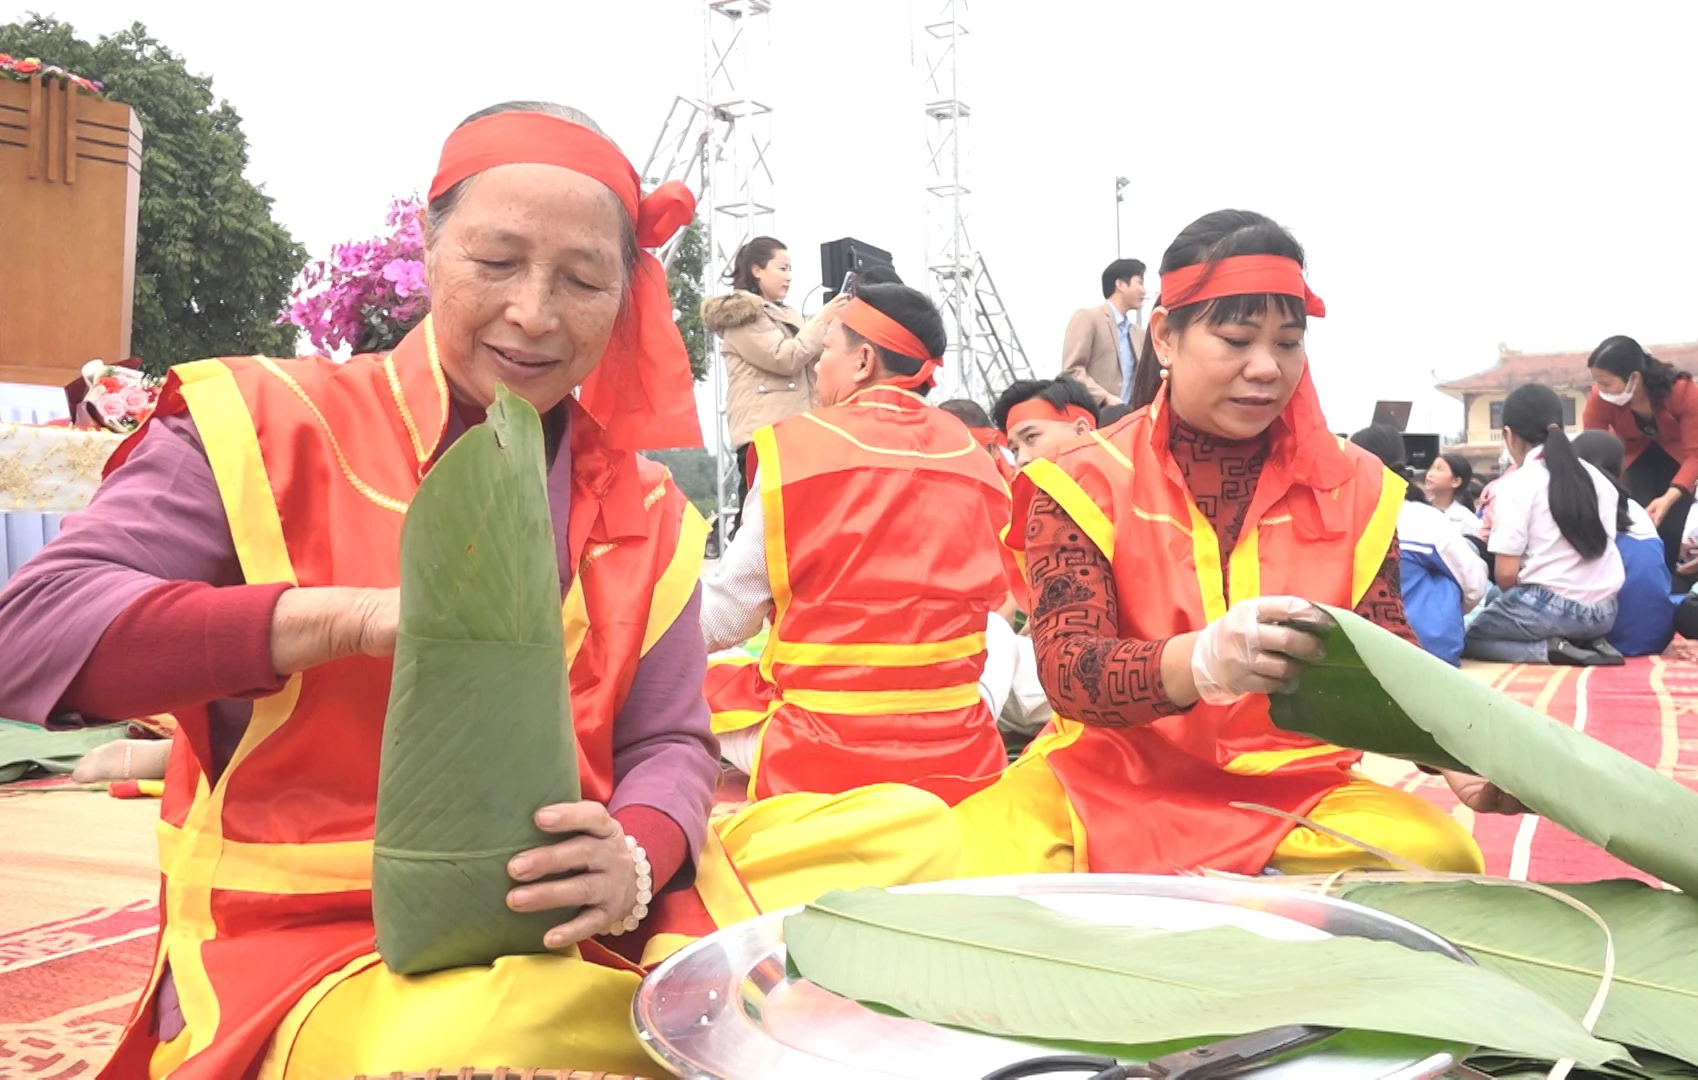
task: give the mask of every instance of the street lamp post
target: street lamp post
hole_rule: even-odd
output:
[[[1124,190],[1131,182],[1125,177],[1116,177],[1115,185],[1116,217],[1116,259],[1123,257],[1121,238],[1121,206],[1124,201]]]

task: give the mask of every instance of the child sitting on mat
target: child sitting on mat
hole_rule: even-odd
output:
[[[1646,510],[1631,498],[1621,486],[1624,463],[1623,444],[1609,431],[1595,430],[1580,433],[1572,442],[1576,455],[1616,483],[1619,501],[1615,542],[1624,566],[1625,583],[1618,597],[1618,613],[1615,626],[1606,640],[1624,656],[1660,655],[1668,646],[1674,633],[1674,605],[1670,600],[1671,580],[1659,531]]]
[[[1464,656],[1509,663],[1591,666],[1623,664],[1622,655],[1605,640],[1614,627],[1625,574],[1621,556],[1614,543],[1619,497],[1614,481],[1577,457],[1564,431],[1561,401],[1553,390],[1541,385],[1521,385],[1506,398],[1503,410],[1503,440],[1518,468],[1495,484],[1488,549],[1494,558],[1494,579],[1504,593],[1486,606],[1467,628]]]

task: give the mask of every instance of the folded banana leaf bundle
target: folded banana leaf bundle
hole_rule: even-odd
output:
[[[407,513],[400,548],[400,616],[391,694],[385,721],[376,814],[373,904],[378,949],[388,968],[403,975],[489,963],[501,956],[544,952],[544,932],[572,917],[570,910],[523,915],[507,908],[508,862],[515,854],[550,842],[532,818],[543,805],[577,801],[580,791],[567,685],[556,552],[546,492],[544,438],[538,414],[528,403],[500,388],[486,421],[467,432],[431,467]]]

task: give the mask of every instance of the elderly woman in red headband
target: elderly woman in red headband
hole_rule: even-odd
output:
[[[1325,310],[1304,282],[1302,249],[1286,231],[1260,214],[1222,210],[1195,221],[1169,247],[1161,267],[1161,295],[1152,319],[1135,404],[1144,406],[1125,421],[1027,468],[1016,485],[1016,502],[1030,505],[1024,534],[1038,665],[1057,718],[997,784],[958,805],[969,874],[1047,871],[1171,873],[1197,870],[1319,872],[1384,863],[1351,845],[1280,817],[1234,807],[1252,803],[1300,816],[1432,869],[1478,872],[1482,856],[1470,836],[1436,806],[1360,778],[1353,770],[1360,755],[1279,730],[1270,722],[1268,695],[1291,683],[1320,652],[1318,639],[1288,623],[1322,619],[1313,602],[1350,608],[1412,641],[1398,589],[1395,524],[1404,488],[1379,462],[1329,434],[1310,378],[1304,345],[1305,321]],[[1475,810],[1514,810],[1513,800],[1477,778],[1456,775],[1451,786]]]
[[[181,721],[162,801],[163,925],[157,970],[106,1076],[328,1077],[469,1063],[647,1071],[628,1022],[635,976],[588,939],[634,929],[668,884],[688,884],[720,772],[699,688],[706,667],[695,586],[706,528],[662,469],[636,454],[643,448],[700,444],[690,374],[661,267],[648,253],[690,219],[694,200],[676,184],[644,196],[631,165],[586,116],[557,106],[514,102],[470,117],[446,142],[424,221],[433,314],[387,357],[207,360],[175,368],[154,419],[129,445],[94,501],[0,598],[0,713],[39,721],[59,711],[118,717],[172,711]],[[539,942],[557,953],[505,958],[493,966],[403,979],[374,955],[370,871],[379,746],[397,628],[398,542],[408,502],[437,455],[483,417],[499,382],[543,414],[550,459],[547,481],[562,587],[586,625],[568,655],[584,802],[537,809],[537,826],[560,840],[514,858],[509,905],[524,912],[582,908]],[[490,715],[484,738],[500,738],[501,717]]]

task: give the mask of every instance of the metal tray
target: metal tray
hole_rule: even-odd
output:
[[[921,1021],[880,1014],[788,974],[783,934],[784,911],[721,930],[683,949],[651,972],[635,995],[634,1022],[648,1052],[674,1074],[694,1080],[838,1080],[881,1077],[909,1080],[975,1080],[998,1068],[1049,1051],[1031,1044],[944,1028]],[[1184,931],[1231,924],[1270,938],[1305,941],[1345,935],[1388,941],[1470,963],[1454,946],[1417,926],[1359,905],[1264,884],[1214,879],[1094,874],[1025,876],[936,883],[899,890],[967,895],[1018,895],[1075,917],[1106,924]],[[1422,1080],[1442,1076],[1461,1061],[1463,1049],[1404,1041],[1396,1048],[1345,1034],[1307,1054],[1242,1075],[1255,1080]]]

